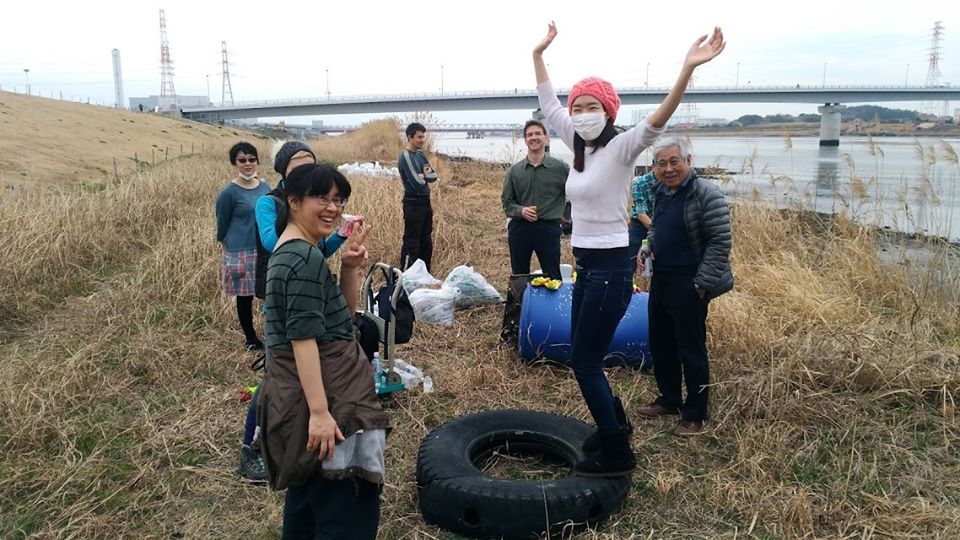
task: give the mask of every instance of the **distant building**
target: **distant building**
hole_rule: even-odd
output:
[[[727,125],[729,122],[729,120],[722,118],[706,118],[702,117],[698,119],[697,125],[700,127],[723,126]]]
[[[156,110],[160,112],[172,111],[176,107],[182,108],[187,107],[208,107],[212,105],[207,96],[177,96],[175,104],[171,98],[153,95],[146,97],[133,97],[129,98],[129,106],[131,110],[138,111],[141,104],[145,112],[152,112]]]
[[[648,117],[655,109],[639,109],[632,112],[631,122],[631,126],[636,125],[640,123]]]

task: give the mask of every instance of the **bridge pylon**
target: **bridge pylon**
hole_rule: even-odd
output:
[[[841,112],[846,107],[841,105],[828,103],[818,107],[818,111],[821,115],[821,122],[819,146],[839,146],[840,133],[841,127]]]

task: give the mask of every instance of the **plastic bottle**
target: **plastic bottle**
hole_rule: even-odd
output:
[[[398,374],[403,384],[405,389],[412,389],[416,387],[420,384],[421,381],[422,380],[410,373],[402,370],[397,367],[393,367],[393,371]]]
[[[641,253],[643,257],[644,267],[642,274],[642,276],[647,277],[652,277],[652,270],[653,262],[652,257],[649,256],[649,244],[647,239],[643,239],[641,247]]]
[[[423,380],[423,392],[426,393],[431,393],[433,390],[433,382],[431,377],[425,377]]]
[[[372,362],[372,366],[374,371],[374,375],[375,387],[378,393],[381,386],[382,372],[382,362],[380,357],[379,352],[375,352],[373,358]]]
[[[406,362],[401,359],[395,359],[394,362],[395,367],[399,370],[410,374],[414,376],[418,379],[423,379],[423,372],[418,368]]]

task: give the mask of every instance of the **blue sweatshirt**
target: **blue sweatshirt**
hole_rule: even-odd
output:
[[[255,219],[261,243],[267,252],[273,252],[278,239],[276,224],[278,213],[275,199],[266,194],[257,199],[255,209]],[[342,245],[346,239],[335,232],[320,242],[319,248],[325,257],[331,257]],[[282,187],[282,179],[278,187]]]
[[[664,272],[687,275],[693,275],[697,273],[699,261],[690,244],[689,237],[684,219],[684,210],[687,190],[690,183],[691,174],[672,195],[666,185],[660,184],[657,189],[657,196],[652,218],[656,235],[654,272]]]
[[[256,249],[256,241],[257,227],[254,212],[256,201],[262,195],[269,192],[269,188],[267,184],[261,181],[255,188],[245,189],[232,182],[222,189],[217,198],[215,207],[217,230],[217,241],[223,243],[226,251],[235,252]]]

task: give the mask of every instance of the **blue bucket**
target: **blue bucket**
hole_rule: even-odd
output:
[[[543,287],[527,286],[523,296],[519,327],[519,346],[520,356],[524,361],[547,360],[570,365],[571,316],[573,283],[564,283],[556,292]],[[616,331],[604,360],[604,366],[621,366],[638,367],[652,366],[649,344],[649,330],[647,304],[649,295],[645,292],[634,292],[628,308]]]

